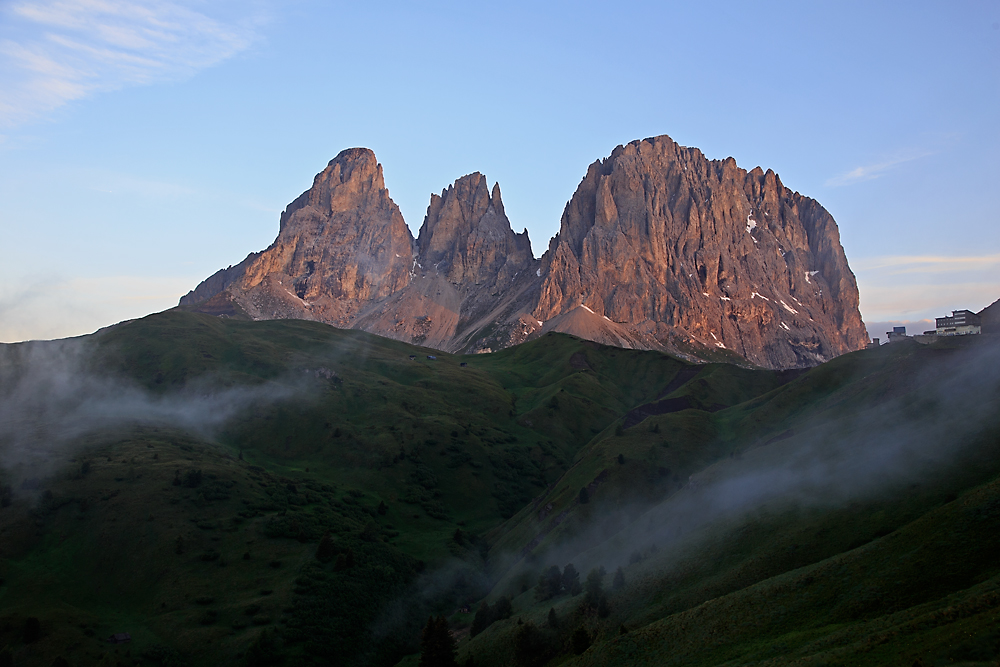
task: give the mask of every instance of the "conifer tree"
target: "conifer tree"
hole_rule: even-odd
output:
[[[581,591],[580,576],[574,565],[571,563],[565,566],[562,575],[562,589],[570,595],[573,596],[579,595]]]
[[[625,581],[623,569],[620,565],[616,571],[613,579],[612,586],[614,590],[619,590],[625,585]]]
[[[602,619],[606,618],[610,615],[611,611],[607,599],[607,595],[602,595],[597,607],[597,613],[598,617]]]
[[[588,573],[585,586],[586,594],[585,605],[596,608],[600,600],[604,595],[602,583],[603,576],[599,570],[593,569]]]
[[[518,667],[535,667],[544,664],[546,652],[544,637],[537,627],[531,622],[519,624],[515,638],[515,649],[514,653],[515,663]]]
[[[278,646],[274,636],[266,628],[250,645],[244,655],[243,660],[244,667],[263,667],[277,664],[281,660],[278,651]]]
[[[511,600],[505,596],[498,599],[493,608],[494,620],[504,620],[510,618],[512,614],[512,609]]]
[[[589,647],[591,642],[590,636],[584,628],[582,627],[576,629],[572,635],[571,640],[574,654],[579,655],[586,651]]]
[[[365,541],[372,542],[379,540],[379,529],[373,521],[368,521],[360,534],[360,538]]]
[[[536,593],[536,599],[541,600],[547,600],[559,594],[561,587],[562,578],[558,566],[552,566],[540,575]]]
[[[493,621],[493,611],[488,603],[483,601],[476,613],[470,629],[470,637],[474,637],[488,627]]]
[[[550,607],[548,614],[547,623],[550,628],[554,629],[558,628],[558,618],[554,609],[554,607]]]
[[[457,667],[456,657],[456,643],[448,628],[447,622],[443,615],[436,617],[431,616],[422,633],[421,642],[421,656],[418,667]]]
[[[352,549],[348,548],[346,552],[338,555],[333,567],[334,571],[341,571],[352,568],[354,565],[354,554]]]
[[[336,550],[334,541],[329,530],[327,530],[322,537],[317,548],[316,558],[322,562],[328,562],[333,559],[336,554]]]

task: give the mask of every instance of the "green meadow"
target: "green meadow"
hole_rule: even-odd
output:
[[[992,665],[1000,656],[1000,348],[984,336],[921,345],[905,342],[846,355],[811,370],[775,372],[722,363],[693,365],[660,353],[617,349],[554,333],[493,354],[458,356],[306,321],[246,322],[172,310],[69,341],[4,345],[0,362],[0,520],[0,665],[417,665],[421,629],[431,614],[445,616],[458,644],[459,665]],[[128,632],[131,641],[111,644],[110,635]]]

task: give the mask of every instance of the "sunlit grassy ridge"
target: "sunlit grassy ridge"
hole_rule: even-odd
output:
[[[806,443],[820,453],[864,437],[881,418],[927,425],[949,404],[923,388],[985,341],[956,341],[931,347],[903,344],[847,355],[803,374],[753,370],[721,363],[693,366],[659,353],[616,349],[556,334],[490,355],[453,356],[365,334],[302,321],[244,322],[170,310],[80,340],[75,373],[99,377],[154,406],[169,403],[180,421],[109,419],[93,406],[72,416],[90,426],[62,440],[42,428],[1,431],[8,464],[0,480],[11,503],[0,509],[0,646],[8,645],[18,664],[50,664],[60,654],[76,665],[140,658],[143,664],[328,664],[391,664],[414,649],[427,613],[446,613],[461,640],[459,655],[480,665],[579,661],[583,664],[740,663],[810,655],[849,656],[863,638],[951,604],[982,605],[987,619],[996,564],[991,560],[997,419],[976,424],[940,476],[887,479],[883,489],[820,503],[789,504],[776,497],[702,522],[675,523],[706,503],[705,490],[735,475],[792,460]],[[605,564],[607,590],[617,565],[624,566],[626,587],[609,593],[604,617],[582,608],[582,596],[537,600],[535,584],[544,568],[573,561],[582,570]],[[456,607],[511,595],[516,613],[469,640],[471,616]],[[5,346],[0,386],[10,393],[31,366],[25,346]],[[939,623],[918,635],[934,660],[952,631]],[[918,549],[931,578],[893,565]],[[575,659],[570,633],[584,627],[594,646]],[[198,406],[231,410],[232,419],[210,425]],[[133,642],[116,648],[102,640],[121,630],[133,633]],[[49,458],[10,457],[11,448],[27,446]],[[41,620],[41,638],[25,636],[29,616]],[[989,629],[967,613],[956,627]],[[995,381],[975,401],[996,403]],[[550,607],[563,621],[557,630],[546,626]],[[961,525],[953,513],[980,512]],[[877,659],[893,665],[898,653]]]

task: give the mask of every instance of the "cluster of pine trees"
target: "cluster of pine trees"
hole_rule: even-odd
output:
[[[495,621],[510,618],[512,611],[511,599],[504,597],[500,597],[492,607],[487,602],[483,601],[477,611],[470,629],[470,636],[474,637],[488,627]]]
[[[573,597],[584,594],[578,605],[563,606],[564,616],[557,613],[555,607],[550,608],[545,624],[537,625],[517,619],[514,646],[513,664],[517,667],[541,667],[553,659],[568,653],[579,655],[591,645],[592,638],[585,627],[596,617],[603,619],[610,615],[610,608],[604,582],[608,574],[604,567],[591,569],[582,585],[579,573],[571,563],[561,570],[556,566],[551,566],[541,573],[535,593],[536,600],[549,600],[564,594]],[[476,614],[470,632],[473,637],[485,630],[495,621],[508,618],[512,615],[511,600],[501,597],[493,606],[483,602]],[[612,578],[611,587],[616,591],[625,585],[624,570],[619,566]],[[623,635],[627,630],[624,625],[619,629]]]
[[[574,597],[582,592],[579,573],[572,563],[566,565],[561,574],[558,567],[554,565],[540,575],[538,584],[536,588],[536,600],[547,600],[565,593]]]

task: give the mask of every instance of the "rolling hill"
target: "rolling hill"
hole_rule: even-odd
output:
[[[391,664],[412,661],[428,614],[445,614],[459,642],[459,663],[493,664],[884,664],[989,663],[999,655],[997,528],[1000,521],[998,347],[988,335],[921,345],[909,342],[851,353],[810,370],[771,371],[718,363],[694,365],[659,352],[613,348],[554,332],[493,354],[456,356],[368,334],[300,320],[240,321],[173,309],[78,339],[2,346],[0,359],[0,659],[16,665],[87,664]],[[470,636],[476,609],[510,599],[511,617],[496,619]],[[547,584],[546,573],[571,563],[591,589]],[[110,644],[109,635],[130,633],[126,644]]]

